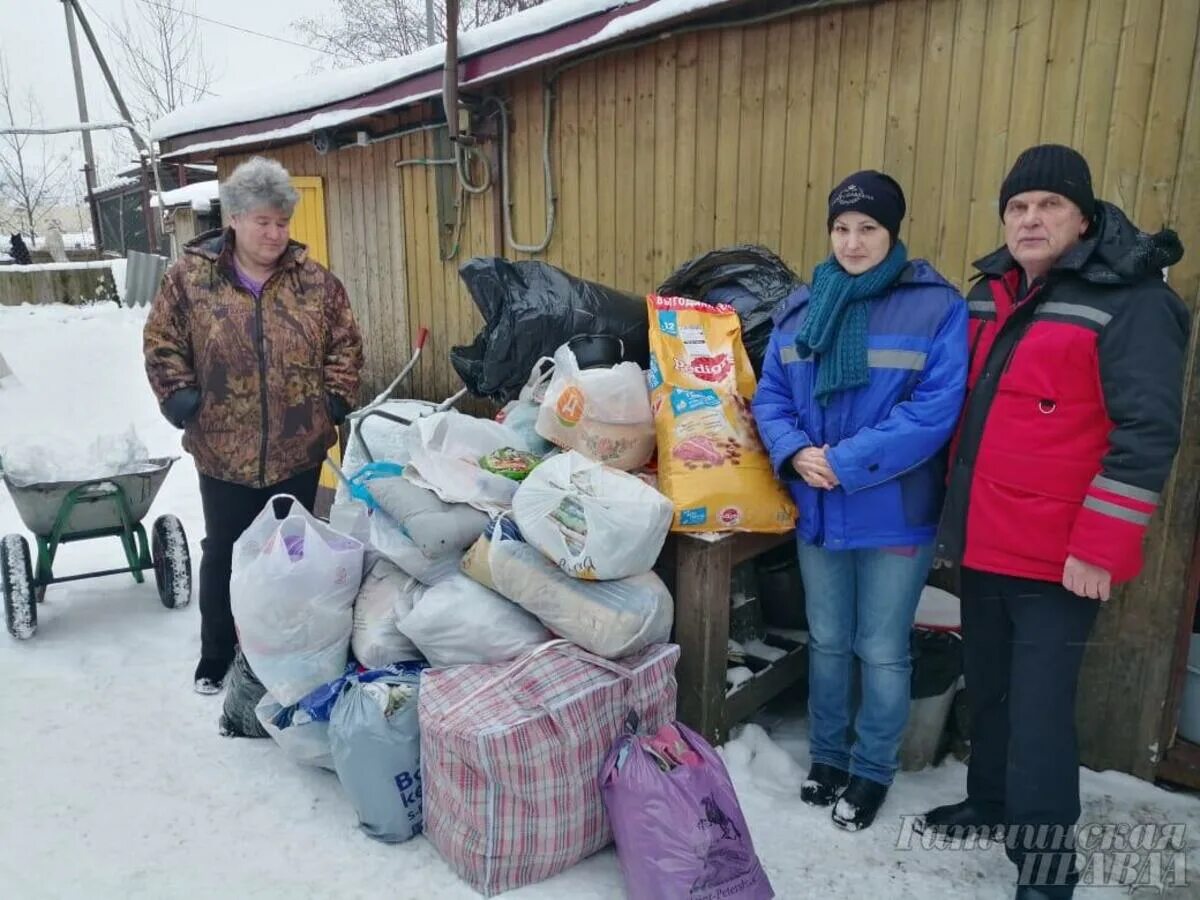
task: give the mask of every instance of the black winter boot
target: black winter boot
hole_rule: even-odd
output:
[[[202,658],[197,665],[194,676],[194,689],[197,693],[207,695],[217,694],[222,690],[231,662]]]
[[[970,800],[965,800],[958,803],[941,806],[928,811],[917,825],[916,830],[920,833],[927,831],[936,834],[943,834],[953,838],[971,836],[989,832],[998,840],[1003,834],[1003,809],[999,804],[977,803]]]
[[[832,818],[835,825],[846,831],[859,831],[871,826],[887,795],[888,786],[854,775],[833,809]]]
[[[848,773],[831,765],[820,763],[813,763],[809,773],[802,785],[801,794],[802,801],[811,806],[826,807],[833,804],[850,779]]]

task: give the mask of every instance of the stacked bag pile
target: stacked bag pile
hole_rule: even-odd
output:
[[[670,530],[788,530],[795,512],[774,480],[745,409],[755,382],[733,307],[650,296],[647,369],[637,359],[583,365],[569,341],[538,357],[524,385],[495,421],[424,407],[412,421],[378,419],[348,447],[346,476],[326,525],[292,502],[288,511],[271,502],[236,545],[231,595],[240,644],[221,722],[225,734],[272,738],[294,762],[335,771],[367,835],[395,843],[423,833],[464,880],[488,896],[559,874],[612,841],[615,822],[622,865],[631,880],[652,858],[677,859],[682,845],[652,840],[654,822],[615,816],[614,798],[655,780],[625,759],[642,753],[628,726],[633,711],[642,733],[685,735],[691,768],[655,789],[690,795],[692,783],[716,787],[722,819],[690,845],[693,897],[771,897],[724,770],[702,739],[675,725],[677,646],[670,644],[675,603],[654,570]],[[721,822],[733,823],[740,837],[731,845]]]

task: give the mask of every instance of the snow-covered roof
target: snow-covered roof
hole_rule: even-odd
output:
[[[440,94],[445,42],[403,57],[297,79],[236,94],[209,99],[178,109],[152,124],[151,137],[157,141],[170,141],[163,158],[300,136]],[[736,5],[743,0],[551,0],[545,3],[459,35],[459,53],[463,86],[478,84],[555,59],[615,41],[628,34],[719,7]],[[257,129],[247,123],[260,123]]]
[[[174,111],[153,123],[150,136],[156,140],[235,122],[247,122],[319,107],[329,103],[345,100],[423,72],[441,68],[445,59],[445,46],[443,42],[409,55],[348,69],[332,71],[220,97],[210,98]],[[459,53],[464,57],[624,5],[632,0],[551,0],[545,3],[459,35]]]
[[[97,186],[93,189],[93,194],[105,193],[114,191],[123,190],[140,185],[140,178],[134,177],[118,177]]]
[[[182,206],[190,206],[195,210],[203,212],[209,210],[219,197],[219,185],[217,180],[213,179],[194,183],[175,189],[163,192],[161,196],[163,206],[168,208]],[[151,207],[158,207],[159,195],[152,193],[150,203]]]

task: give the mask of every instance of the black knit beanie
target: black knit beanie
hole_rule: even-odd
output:
[[[1089,165],[1082,155],[1070,147],[1054,144],[1044,144],[1029,148],[1020,154],[1001,186],[999,210],[1002,220],[1009,200],[1022,192],[1039,190],[1056,193],[1074,202],[1089,221],[1093,218],[1096,204]]]
[[[850,175],[834,188],[828,199],[827,229],[831,230],[837,215],[850,211],[866,214],[877,221],[895,238],[906,211],[906,202],[902,189],[896,180],[885,174],[874,170],[864,170]]]

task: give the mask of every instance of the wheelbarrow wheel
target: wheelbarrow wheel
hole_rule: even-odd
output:
[[[192,572],[189,549],[183,526],[175,515],[162,515],[154,523],[152,529],[152,558],[159,597],[165,608],[172,609],[182,608],[190,602],[192,586]]]
[[[23,535],[11,534],[0,540],[0,590],[2,588],[7,630],[17,640],[27,640],[33,637],[37,628],[37,601],[33,583],[31,560],[28,544]]]

